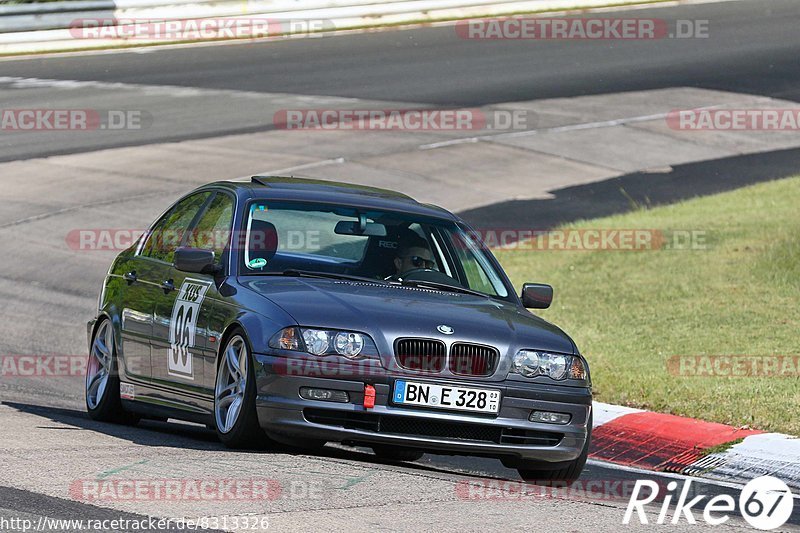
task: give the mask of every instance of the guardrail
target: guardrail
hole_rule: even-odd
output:
[[[385,2],[370,0],[75,0],[71,1],[0,5],[0,55],[145,45],[226,38],[213,35],[209,38],[147,38],[136,32],[137,25],[159,21],[175,21],[248,18],[276,21],[309,20],[323,21],[319,31],[339,30],[359,27],[420,22],[517,13],[609,5],[649,3],[655,0],[400,0]],[[76,35],[76,28],[87,21],[99,21],[105,26],[118,26],[114,36],[106,38],[95,36],[89,39]],[[296,32],[292,26],[278,28],[271,26],[269,36]],[[312,31],[307,28],[300,29],[305,32]]]

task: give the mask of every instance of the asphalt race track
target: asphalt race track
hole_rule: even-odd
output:
[[[469,41],[458,38],[450,25],[276,41],[164,48],[0,60],[0,108],[125,110],[144,117],[142,128],[94,131],[0,131],[0,300],[0,355],[86,354],[86,321],[93,315],[100,283],[115,251],[78,247],[69,236],[82,229],[142,229],[180,194],[204,182],[267,172],[297,173],[393,188],[459,212],[478,227],[546,226],[628,210],[631,199],[665,203],[800,173],[800,140],[795,132],[684,132],[668,128],[665,119],[670,110],[714,106],[769,108],[800,108],[800,3],[790,0],[747,0],[616,11],[613,15],[711,21],[708,39],[644,41]],[[616,492],[636,479],[655,479],[664,485],[672,478],[590,463],[581,481],[614,485],[610,495],[572,494],[530,498],[464,496],[467,484],[488,479],[518,481],[517,473],[492,460],[429,456],[414,464],[381,463],[366,451],[329,445],[321,455],[292,450],[229,452],[204,427],[170,422],[145,422],[136,428],[98,424],[84,415],[82,377],[0,377],[0,382],[0,516],[77,518],[269,516],[269,531],[336,529],[475,531],[532,528],[585,531],[647,530],[647,526],[620,526],[628,498]],[[518,131],[287,131],[275,125],[275,114],[288,109],[422,109],[441,107],[471,107],[487,114],[519,112],[526,122]],[[78,480],[111,478],[121,472],[133,478],[270,478],[282,487],[281,496],[264,501],[85,501],[69,490]],[[695,482],[699,494],[737,493],[736,488]],[[733,520],[715,529],[746,529],[744,522]]]
[[[791,0],[745,1],[723,5],[714,3],[622,12],[636,17],[709,21],[709,39],[613,42],[539,41],[467,41],[456,36],[452,26],[254,44],[190,47],[156,51],[141,48],[130,52],[10,61],[2,63],[0,88],[5,77],[86,81],[200,89],[205,92],[176,94],[151,89],[140,106],[155,115],[169,112],[166,118],[175,127],[144,131],[143,137],[86,136],[49,142],[29,143],[22,137],[3,144],[0,161],[109,147],[271,130],[273,114],[241,102],[249,95],[276,93],[294,96],[322,96],[423,105],[472,107],[500,103],[682,87],[690,87],[799,100],[796,23],[800,7]],[[45,91],[41,96],[54,106],[90,101],[91,87],[76,99],[70,92]],[[178,96],[185,100],[177,110],[170,103]],[[95,107],[103,108],[106,101],[94,101]],[[136,103],[129,102],[125,108],[137,109]]]

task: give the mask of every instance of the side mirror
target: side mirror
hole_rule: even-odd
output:
[[[521,297],[524,307],[535,309],[545,309],[550,307],[553,299],[553,287],[545,284],[531,283],[525,283],[522,288]]]
[[[195,248],[181,247],[176,250],[174,256],[174,265],[176,269],[185,272],[211,274],[216,273],[219,269],[215,262],[215,253],[210,250],[199,249]]]

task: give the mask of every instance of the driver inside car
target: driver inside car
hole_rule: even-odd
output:
[[[436,270],[436,263],[426,240],[415,234],[413,236],[403,240],[398,250],[398,255],[394,258],[394,263],[396,270],[395,277],[400,278],[411,271],[423,269]]]

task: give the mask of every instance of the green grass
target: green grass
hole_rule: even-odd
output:
[[[728,450],[737,444],[739,444],[744,441],[744,438],[740,438],[738,439],[700,450],[700,456],[703,457],[713,454],[722,453]]]
[[[667,371],[667,360],[674,355],[798,355],[800,346],[800,176],[756,185],[713,196],[567,225],[571,228],[639,228],[669,230],[701,230],[708,233],[706,250],[606,251],[536,251],[496,250],[496,254],[517,287],[524,281],[550,282],[555,288],[554,306],[537,314],[563,328],[573,337],[591,364],[596,400],[742,426],[800,435],[800,378],[796,377],[681,377]]]

